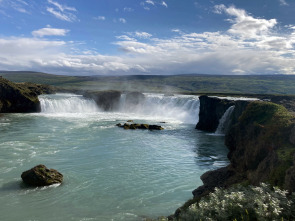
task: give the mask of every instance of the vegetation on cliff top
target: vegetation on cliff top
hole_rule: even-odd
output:
[[[222,221],[235,220],[233,221],[256,220],[295,220],[295,195],[287,196],[287,192],[275,187],[273,188],[266,184],[263,183],[259,186],[249,186],[245,187],[240,185],[225,189],[216,188],[214,192],[203,198],[198,202],[190,206],[186,212],[181,214],[176,220],[187,221],[195,221],[199,220],[210,221],[215,220]]]

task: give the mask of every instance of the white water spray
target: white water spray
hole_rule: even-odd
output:
[[[124,114],[130,116],[130,119],[138,117],[145,119],[151,119],[159,121],[175,121],[192,124],[196,124],[198,122],[199,106],[199,100],[198,96],[188,95],[184,95],[166,96],[162,94],[145,94],[145,98],[137,104],[130,103],[126,100],[126,96],[124,93],[121,97],[118,109],[114,110],[113,111],[112,115]],[[82,114],[99,112],[101,113],[94,100],[87,99],[80,95],[70,94],[56,94],[52,95],[41,95],[39,98],[41,105],[41,113],[60,114],[79,113],[79,117]]]
[[[131,104],[126,101],[126,95],[121,95],[121,101],[119,111],[127,113],[125,112],[150,116],[154,116],[159,118],[168,119],[166,118],[175,119],[185,123],[195,124],[198,122],[199,106],[199,100],[198,96],[188,95],[182,95],[166,96],[162,94],[145,94],[145,99],[137,104]]]
[[[99,111],[99,110],[94,100],[85,99],[82,95],[68,94],[55,94],[53,95],[43,95],[39,96],[39,98],[41,106],[41,112],[44,113],[91,113]]]
[[[219,124],[215,132],[215,134],[223,135],[227,132],[226,131],[228,128],[230,120],[230,118],[235,107],[234,105],[232,106],[230,106],[223,115],[219,121]]]

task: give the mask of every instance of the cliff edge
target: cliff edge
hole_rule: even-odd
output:
[[[21,113],[40,112],[40,103],[38,99],[38,95],[45,93],[52,93],[55,91],[52,87],[45,85],[29,83],[14,83],[5,79],[0,76],[0,113]]]
[[[185,203],[184,206],[178,209],[175,214],[176,217],[192,204],[196,202],[202,197],[213,191],[215,187],[220,187],[227,188],[235,184],[250,185],[257,185],[263,182],[288,190],[290,193],[295,191],[295,116],[283,106],[275,103],[263,101],[234,101],[235,108],[230,119],[230,126],[228,131],[225,136],[225,143],[229,150],[228,156],[230,163],[228,166],[212,171],[207,172],[200,177],[204,184],[193,191],[194,198]],[[203,104],[209,103],[210,109],[205,112],[208,119],[212,113],[213,117],[221,109],[220,105],[224,104],[224,109],[229,106],[226,102],[213,100],[216,106],[212,105],[212,98],[205,96],[203,98]],[[202,120],[202,116],[200,111],[200,120]],[[202,109],[202,101],[201,103],[201,111]]]

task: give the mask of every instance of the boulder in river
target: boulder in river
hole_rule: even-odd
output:
[[[40,164],[22,173],[21,177],[24,183],[25,183],[32,186],[48,186],[54,184],[62,183],[63,179],[63,175],[56,170],[54,169],[49,169],[44,165]]]

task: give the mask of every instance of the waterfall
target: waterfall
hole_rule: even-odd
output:
[[[119,110],[120,112],[140,114],[152,116],[155,116],[159,118],[171,118],[179,120],[185,123],[195,124],[198,122],[199,106],[199,100],[198,96],[190,95],[182,95],[166,96],[162,94],[145,94],[145,99],[141,101],[137,104],[131,104],[126,101],[126,95],[122,94],[121,98]]]
[[[41,106],[41,112],[44,113],[89,113],[96,112],[99,110],[94,100],[86,99],[81,95],[69,94],[55,94],[53,95],[40,95],[39,98]]]
[[[140,99],[135,103],[127,99],[125,94],[122,94],[117,110],[113,110],[113,116],[123,114],[126,116],[130,116],[130,120],[134,117],[149,119],[155,119],[158,121],[179,121],[184,123],[195,124],[198,122],[199,106],[199,100],[198,96],[190,95],[182,95],[166,96],[162,94],[144,94],[144,98]],[[40,95],[39,98],[41,106],[41,113],[47,113],[60,114],[77,113],[81,114],[86,113],[93,113],[98,112],[103,113],[97,106],[94,100],[86,99],[82,95],[68,94],[55,94],[51,95]]]
[[[224,135],[226,133],[230,122],[230,118],[234,109],[235,106],[233,105],[228,108],[220,119],[219,122],[219,124],[215,132],[215,134]]]

